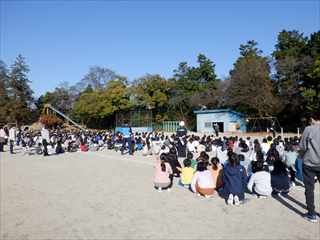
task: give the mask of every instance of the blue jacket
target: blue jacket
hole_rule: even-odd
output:
[[[237,195],[241,201],[244,199],[244,193],[246,185],[247,175],[244,167],[240,165],[233,167],[229,164],[228,164],[224,167],[222,176],[223,184],[223,194],[226,200],[228,198],[229,194]]]
[[[121,131],[122,133],[124,138],[130,138],[130,137],[132,133],[132,131],[130,127],[123,127],[122,129],[121,127]]]

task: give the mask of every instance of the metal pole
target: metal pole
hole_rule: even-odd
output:
[[[283,132],[283,128],[281,128],[281,138],[284,139]]]
[[[299,139],[300,137],[300,128],[297,128],[297,133]]]

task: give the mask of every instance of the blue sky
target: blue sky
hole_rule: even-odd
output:
[[[133,80],[147,73],[153,74],[158,73],[165,77],[169,77],[180,62],[186,61],[191,65],[196,64],[196,58],[199,53],[203,53],[216,63],[216,74],[222,78],[227,76],[239,54],[239,45],[251,39],[256,40],[265,54],[269,54],[273,51],[278,32],[284,29],[289,30],[295,29],[303,32],[307,35],[320,29],[320,1],[291,1],[287,0],[279,1],[193,1],[189,0],[161,1],[61,1],[10,1],[0,0],[0,58],[10,66],[20,52],[25,58],[31,70],[29,77],[36,96],[53,89],[60,83],[66,81],[72,84],[78,81],[87,73],[90,66],[98,65],[109,68]]]

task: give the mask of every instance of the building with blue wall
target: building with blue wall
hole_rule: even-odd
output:
[[[193,111],[196,115],[197,121],[197,132],[206,133],[214,133],[213,124],[217,123],[219,127],[220,132],[246,132],[246,118],[244,114],[234,111],[230,109],[215,109],[211,110],[205,110]]]

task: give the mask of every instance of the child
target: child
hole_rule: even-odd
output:
[[[201,162],[199,161],[205,162],[208,166],[209,162],[209,155],[204,151],[202,151],[197,159],[197,162]]]
[[[175,177],[180,177],[180,173],[178,169],[176,168],[181,168],[180,162],[178,161],[177,152],[176,154],[176,149],[174,147],[170,148],[170,149],[168,154],[164,154],[166,155],[166,163],[167,161],[170,165],[172,169],[173,173]]]
[[[284,157],[283,159],[286,166],[289,170],[290,171],[290,175],[291,185],[294,186],[295,186],[295,179],[296,171],[295,164],[298,157],[298,153],[294,151],[293,146],[292,144],[288,144],[285,152],[284,153]]]
[[[206,197],[206,198],[211,196],[214,192],[215,187],[214,185],[213,178],[211,173],[212,172],[207,169],[207,163],[202,161],[200,161],[197,166],[197,170],[192,179],[191,186],[192,191],[198,194]]]
[[[162,154],[159,158],[159,156],[156,157],[155,171],[154,180],[154,187],[160,192],[163,190],[161,189],[166,189],[169,191],[172,184],[172,169],[169,163],[166,162],[166,155]]]
[[[217,149],[217,157],[219,158],[220,162],[221,165],[224,166],[225,166],[228,159],[228,152],[227,148],[222,145],[223,146],[218,146]]]
[[[189,188],[192,180],[193,175],[195,170],[191,167],[191,160],[187,158],[188,159],[185,159],[183,163],[184,163],[184,167],[182,168],[177,167],[177,169],[181,172],[180,177],[180,184],[186,188]]]
[[[212,166],[210,170],[211,170],[211,172],[213,179],[214,186],[215,190],[219,189],[222,185],[222,167],[220,163],[219,164],[219,159],[217,157],[213,157],[211,160],[211,164]]]
[[[271,173],[271,184],[273,191],[272,193],[278,195],[282,193],[283,194],[287,194],[289,191],[290,186],[289,181],[289,179],[285,164],[280,160],[278,160],[274,162],[274,168],[272,172]]]
[[[188,158],[191,162],[191,166],[195,171],[197,168],[197,160],[193,159],[193,154],[190,152],[188,152],[187,155],[187,160]]]
[[[247,187],[249,191],[254,193],[259,197],[263,197],[270,196],[272,192],[271,182],[271,178],[270,173],[263,170],[264,166],[262,161],[256,161],[255,164],[255,173],[253,173],[247,185]]]
[[[223,193],[225,199],[229,205],[233,204],[238,205],[241,203],[239,202],[244,200],[244,194],[246,182],[246,177],[247,179],[245,168],[239,164],[238,158],[237,154],[236,154],[232,152],[229,155],[228,164],[224,167],[222,176],[223,185],[223,189],[222,193]]]

